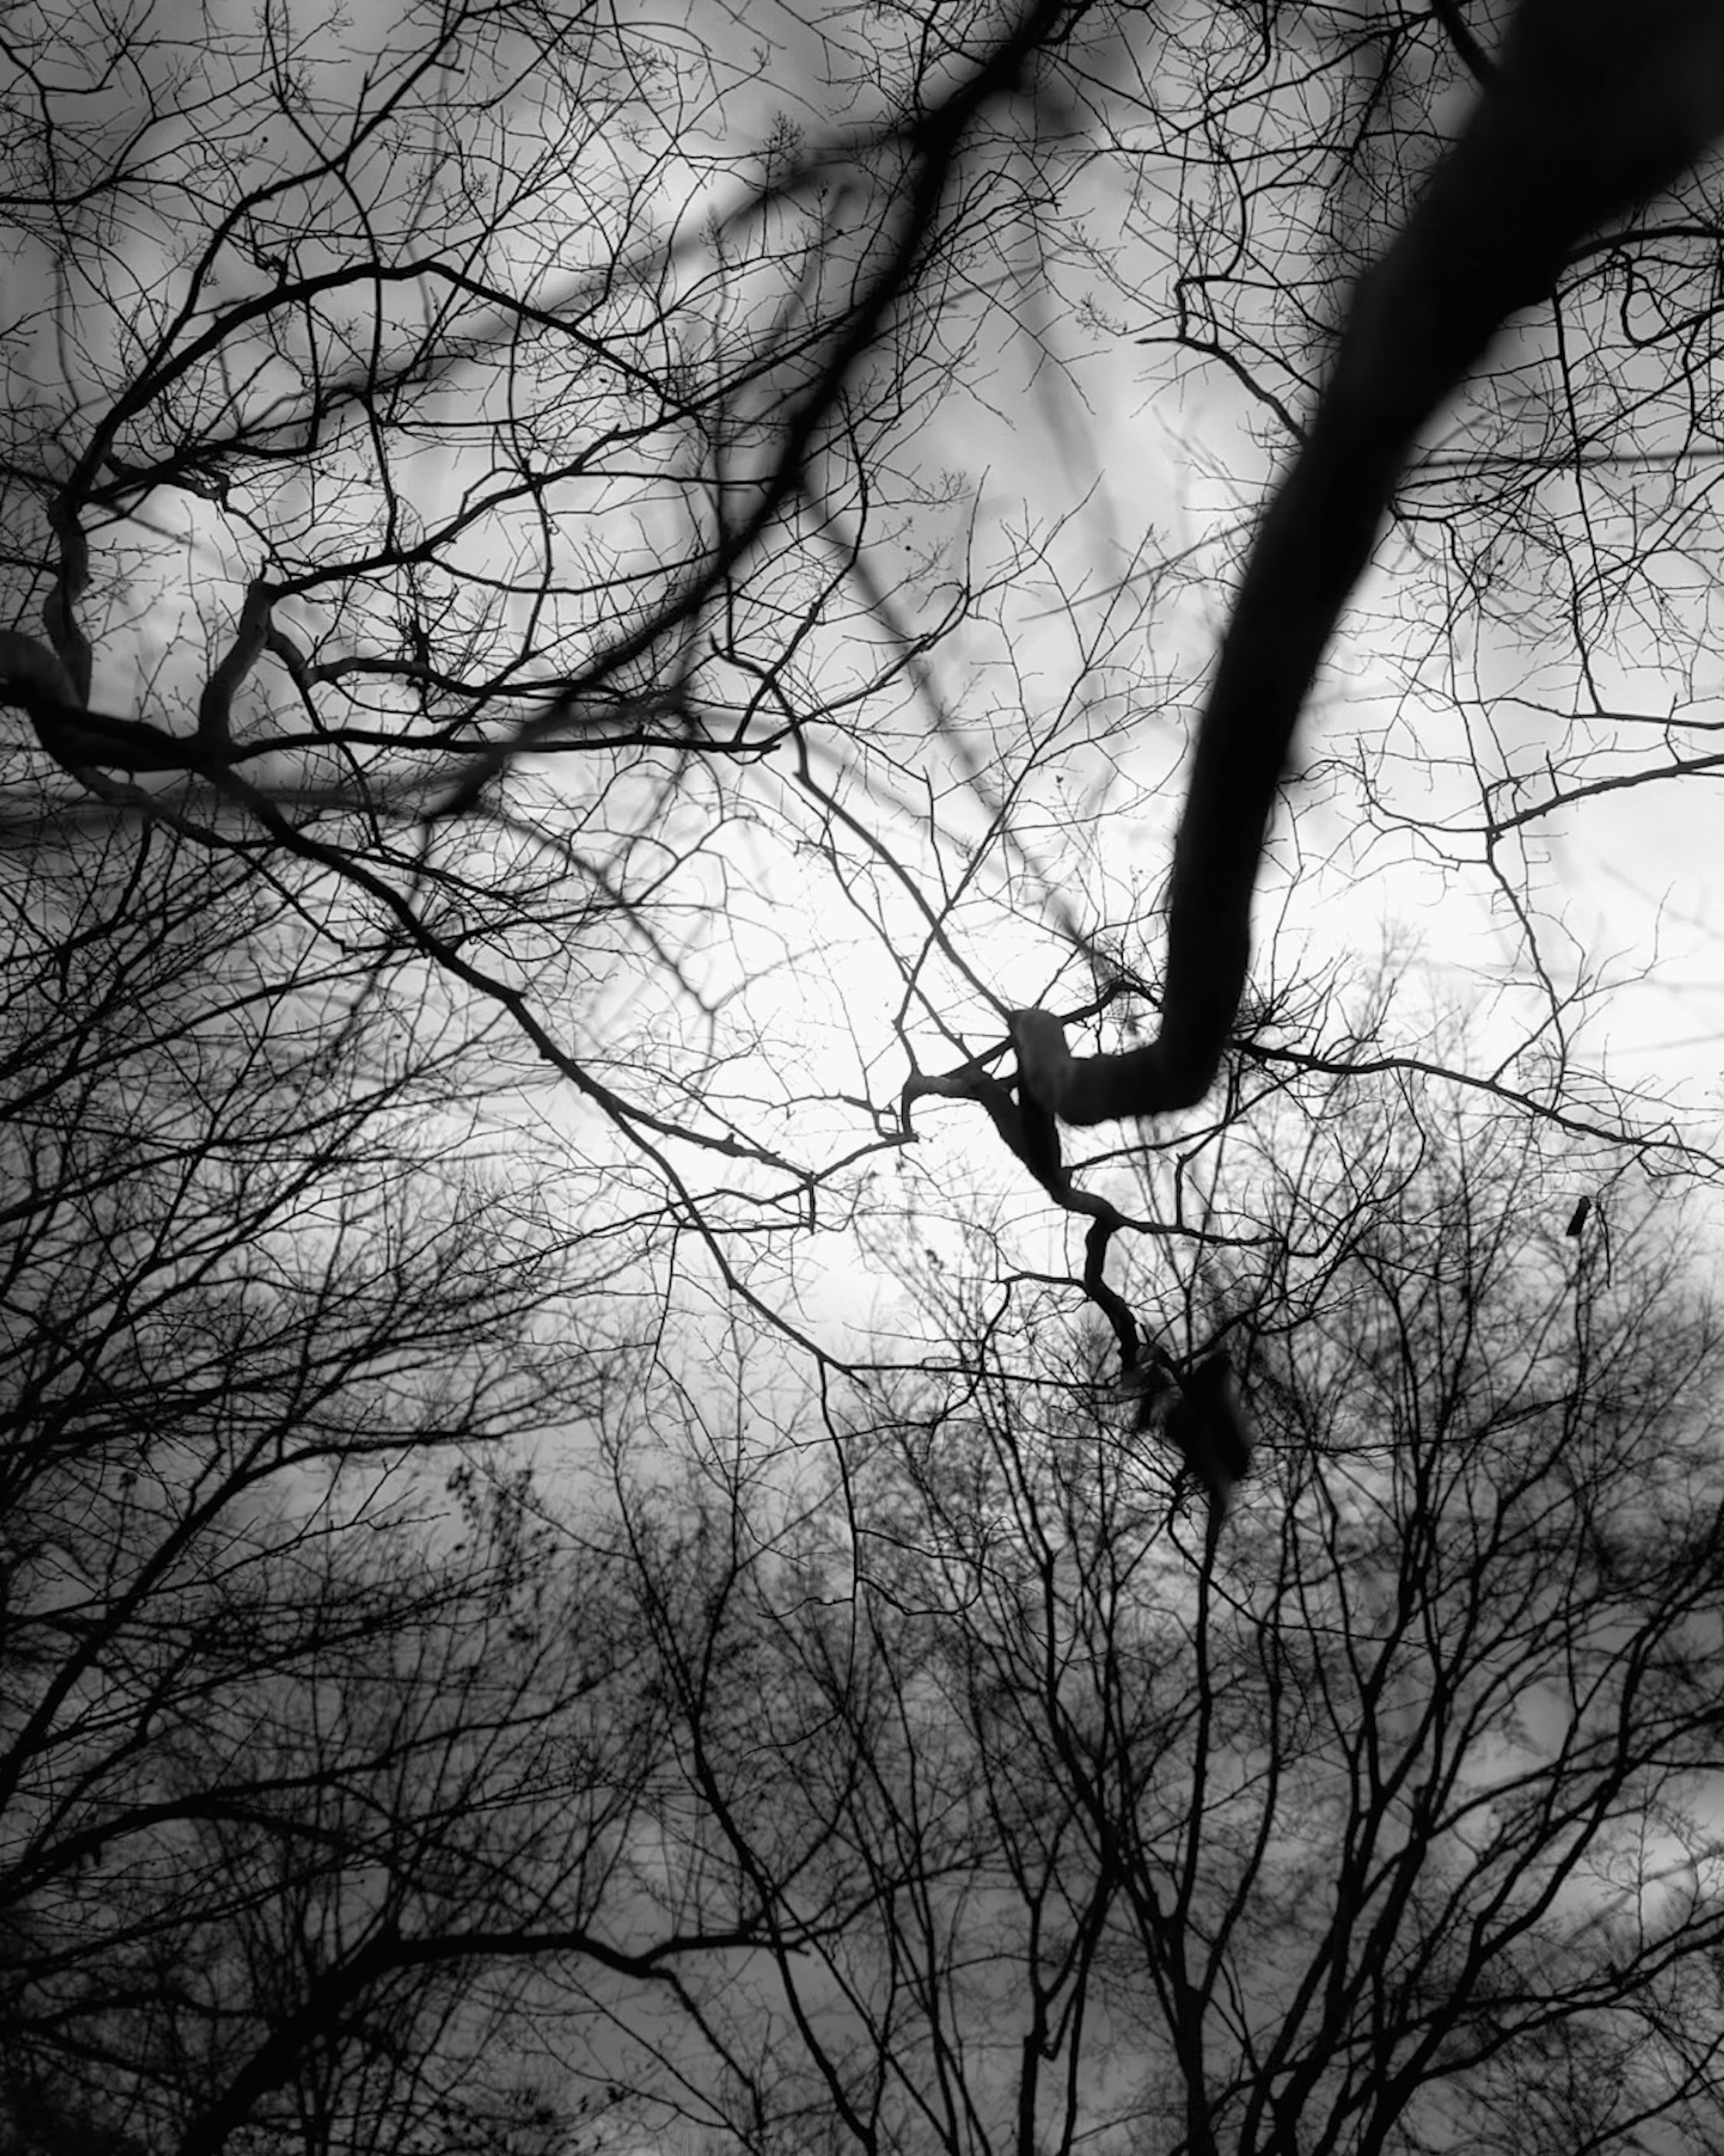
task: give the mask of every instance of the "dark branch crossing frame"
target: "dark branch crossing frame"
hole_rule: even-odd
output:
[[[1224,1358],[1208,1355],[1181,1376],[1160,1348],[1146,1348],[1134,1317],[1101,1273],[1108,1241],[1125,1216],[1074,1188],[1060,1157],[1056,1119],[1077,1127],[1168,1113],[1199,1102],[1217,1078],[1247,980],[1254,888],[1298,716],[1347,597],[1362,572],[1419,432],[1468,377],[1509,316],[1550,297],[1575,246],[1686,172],[1724,129],[1724,0],[1521,0],[1494,67],[1466,38],[1461,49],[1484,85],[1469,122],[1408,221],[1354,292],[1322,393],[1298,455],[1274,494],[1252,547],[1202,716],[1171,877],[1167,953],[1157,1036],[1123,1052],[1072,1055],[1060,1017],[1040,1009],[1012,1013],[1008,1035],[1017,1059],[1016,1094],[977,1065],[943,1080],[912,1079],[905,1101],[933,1091],[978,1098],[1016,1154],[1060,1204],[1092,1216],[1083,1284],[1113,1328],[1127,1383],[1165,1367],[1198,1402],[1225,1376]],[[1217,1512],[1249,1460],[1236,1416],[1226,1433],[1229,1480],[1199,1473]],[[1453,0],[1433,0],[1434,13],[1454,29]]]
[[[1060,1016],[1036,1009],[1011,1014],[1008,1042],[952,1075],[911,1078],[903,1103],[931,1093],[979,1100],[1014,1154],[1059,1204],[1090,1217],[1084,1285],[1112,1326],[1128,1378],[1157,1359],[1102,1270],[1109,1241],[1126,1216],[1075,1188],[1060,1154],[1058,1122],[1082,1126],[1171,1112],[1197,1103],[1215,1081],[1235,1021],[1249,960],[1250,904],[1298,714],[1420,429],[1469,376],[1507,316],[1550,296],[1575,246],[1682,174],[1724,129],[1724,0],[1520,0],[1497,63],[1485,61],[1452,0],[1430,3],[1484,86],[1470,121],[1403,229],[1358,285],[1302,449],[1272,499],[1250,553],[1202,719],[1171,879],[1167,954],[1157,1037],[1126,1052],[1072,1055]],[[358,866],[296,828],[238,768],[273,745],[235,740],[231,722],[235,693],[266,649],[304,685],[311,671],[271,612],[276,594],[262,578],[251,586],[231,647],[201,697],[195,735],[89,709],[91,654],[77,616],[90,570],[77,512],[111,447],[124,403],[82,456],[53,514],[60,555],[39,635],[0,629],[0,703],[24,710],[47,753],[90,793],[156,814],[172,807],[133,783],[145,773],[196,777],[252,814],[278,841],[373,887]],[[585,694],[683,620],[749,547],[799,482],[803,449],[916,270],[922,235],[980,109],[1019,87],[1037,52],[1059,42],[1075,15],[1070,0],[1027,0],[1011,33],[906,135],[906,169],[884,260],[791,419],[774,478],[698,584],[594,662],[590,679],[562,683],[550,711],[484,752],[443,807],[464,807],[511,757],[567,724]],[[1018,1057],[1015,1083],[991,1075],[1008,1045]],[[1179,1380],[1199,1397],[1205,1359]],[[1237,1460],[1232,1432],[1219,1451]]]
[[[1549,298],[1574,247],[1688,170],[1724,128],[1724,0],[1522,0],[1469,123],[1402,231],[1357,285],[1312,423],[1258,531],[1226,633],[1198,736],[1173,865],[1161,1024],[1154,1040],[1124,1052],[1072,1056],[1060,1019],[1043,1012],[1017,1013],[1012,1024],[1021,1086],[1044,1111],[1080,1127],[1181,1110],[1201,1100],[1217,1075],[1246,979],[1252,899],[1260,858],[1299,713],[1348,594],[1362,571],[1418,432],[1472,372],[1508,316]]]

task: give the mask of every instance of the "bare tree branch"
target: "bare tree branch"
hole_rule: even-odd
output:
[[[1300,712],[1347,596],[1364,567],[1419,430],[1465,380],[1508,316],[1551,295],[1574,248],[1605,221],[1624,215],[1689,167],[1724,125],[1724,13],[1711,0],[1667,0],[1627,12],[1605,0],[1522,0],[1501,59],[1460,141],[1437,170],[1409,222],[1356,291],[1305,445],[1272,499],[1246,565],[1201,722],[1173,863],[1161,1029],[1153,1041],[1122,1053],[1061,1060],[1046,1029],[1033,1038],[1031,1085],[1053,1111],[1075,1125],[1167,1112],[1199,1101],[1215,1079],[1246,978],[1254,884]]]

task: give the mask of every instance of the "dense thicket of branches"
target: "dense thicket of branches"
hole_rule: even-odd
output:
[[[1537,1149],[1421,1086],[1363,1098],[1346,1086],[1276,1123],[1260,1173],[1266,1242],[1193,1283],[1192,1309],[1245,1337],[1260,1448],[1256,1485],[1215,1551],[1179,1502],[1171,1461],[1142,1445],[1076,1357],[1050,1354],[1058,1306],[958,1286],[942,1298],[954,1365],[901,1383],[784,1505],[706,1473],[654,1507],[623,1471],[629,1556],[670,1698],[685,1799],[675,1813],[688,1876],[762,1915],[762,1952],[708,1976],[671,2056],[718,2056],[700,2109],[751,2146],[1049,2149],[1707,2148],[1724,2127],[1716,1658],[1724,1522],[1716,1402],[1722,1340],[1635,1194],[1617,1194],[1610,1242],[1568,1239]]]
[[[1393,2150],[1701,2151],[1717,2141],[1717,1332],[1705,1296],[1716,1154],[1702,1089],[1588,1022],[1623,978],[1666,983],[1656,939],[1588,943],[1562,870],[1655,780],[1709,783],[1716,187],[1710,175],[1576,259],[1418,457],[1318,699],[1251,990],[1219,1086],[1199,1112],[1063,1150],[1011,1090],[1010,1011],[1071,1014],[1074,1046],[1123,1046],[1154,1014],[1173,783],[1256,505],[1301,431],[1347,293],[1455,131],[1501,26],[1485,7],[786,9],[221,5],[15,15],[0,38],[0,2147],[39,2156],[298,2152]],[[1242,1380],[1259,1451],[1224,1533],[1118,1368],[1122,1327],[1178,1379],[1223,1350]],[[1442,894],[1442,950],[1393,929]],[[1448,1020],[1447,964],[1467,967],[1468,1024]]]

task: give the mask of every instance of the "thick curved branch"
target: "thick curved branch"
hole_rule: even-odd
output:
[[[1298,715],[1347,597],[1363,568],[1418,431],[1471,372],[1507,316],[1552,295],[1577,243],[1682,173],[1724,126],[1724,8],[1715,0],[1523,0],[1503,53],[1467,127],[1397,239],[1358,285],[1314,420],[1298,457],[1270,505],[1246,567],[1202,721],[1174,859],[1162,1028],[1154,1041],[1124,1054],[1062,1061],[1047,1040],[1036,1090],[1068,1122],[1083,1124],[1184,1108],[1201,1098],[1214,1079],[1247,976],[1252,891]]]
[[[233,642],[211,675],[200,698],[196,737],[188,738],[145,721],[88,710],[90,646],[75,628],[62,577],[44,615],[54,644],[19,629],[0,630],[0,706],[12,705],[28,712],[44,748],[65,769],[87,784],[97,771],[175,772],[206,776],[226,770],[259,750],[236,748],[232,734],[232,700],[264,652],[279,642],[271,619],[275,589],[259,578],[249,584]]]
[[[18,629],[0,630],[0,706],[14,706],[28,714],[43,747],[66,770],[86,784],[97,771],[208,773],[223,768],[234,759],[231,750],[213,751],[201,742],[175,736],[146,722],[89,711],[75,680],[61,657],[38,638]]]
[[[90,580],[89,550],[73,494],[69,489],[58,495],[49,509],[49,522],[59,545],[59,562],[44,611],[44,621],[54,650],[74,688],[71,701],[81,706],[88,702],[92,677],[92,649],[76,614],[78,604]]]
[[[84,701],[67,668],[54,651],[33,635],[18,629],[0,629],[0,701],[15,702],[28,711],[36,701],[78,714]]]
[[[969,1099],[980,1104],[1013,1155],[1063,1209],[1090,1215],[1081,1285],[1106,1320],[1120,1352],[1119,1397],[1136,1400],[1135,1433],[1156,1436],[1178,1453],[1185,1471],[1205,1494],[1213,1524],[1225,1517],[1235,1488],[1249,1471],[1253,1451],[1249,1428],[1239,1404],[1229,1357],[1219,1348],[1192,1363],[1183,1363],[1145,1335],[1130,1306],[1106,1277],[1106,1262],[1113,1236],[1121,1228],[1144,1228],[1106,1199],[1075,1188],[1061,1153],[1053,1101],[1042,1084],[1075,1065],[1065,1047],[1063,1023],[1048,1013],[1013,1013],[1008,1036],[1018,1055],[1016,1089],[993,1075],[987,1066],[1001,1052],[996,1050],[947,1075],[914,1075],[905,1087],[900,1111],[907,1132],[913,1102],[926,1096]]]
[[[1121,1228],[1145,1228],[1106,1199],[1077,1188],[1064,1161],[1054,1111],[1033,1081],[1014,1028],[1011,1039],[1019,1055],[1015,1098],[1010,1085],[993,1076],[987,1067],[1003,1050],[993,1050],[952,1074],[940,1076],[918,1073],[907,1081],[900,1101],[900,1117],[906,1133],[911,1130],[911,1110],[916,1099],[931,1096],[972,1100],[981,1105],[1008,1149],[1062,1209],[1089,1216],[1083,1282],[1085,1292],[1105,1316],[1119,1348],[1121,1379],[1130,1385],[1146,1366],[1142,1332],[1130,1306],[1106,1279],[1106,1261],[1113,1236]],[[1165,1361],[1157,1349],[1152,1358]]]
[[[269,641],[275,589],[259,577],[249,583],[233,642],[209,677],[199,700],[198,737],[207,750],[223,753],[232,747],[232,706],[234,694],[251,672]]]
[[[1452,48],[1476,83],[1484,84],[1493,77],[1496,67],[1471,31],[1458,0],[1430,0],[1431,12],[1441,27]]]

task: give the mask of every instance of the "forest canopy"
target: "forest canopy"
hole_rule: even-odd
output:
[[[1252,971],[1213,1088],[1185,1111],[1063,1132],[1016,1077],[1028,1012],[1090,1054],[1142,1043],[1162,1012],[1167,867],[1191,742],[1260,513],[1303,442],[1357,280],[1398,230],[1498,61],[1507,10],[1487,4],[932,7],[141,4],[77,17],[46,0],[0,33],[0,2150],[23,2156],[726,2156],[1709,2151],[1722,2140],[1720,1331],[1711,1285],[1720,1162],[1704,817],[1714,806],[1717,167],[1583,244],[1418,442],[1307,705],[1258,895]]]

